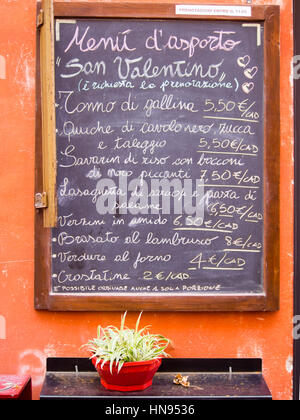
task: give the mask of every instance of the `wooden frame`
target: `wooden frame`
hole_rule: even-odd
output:
[[[298,24],[300,16],[300,6],[299,2],[295,0],[294,3],[294,53],[297,58],[296,64],[297,62],[297,78],[294,85],[295,103],[294,101],[295,113],[295,204],[295,239],[294,255],[295,267],[294,294],[294,315],[298,317],[300,312],[300,266],[298,258],[299,254],[300,234],[300,185],[300,123],[297,117],[300,113],[300,89],[299,68],[300,42],[300,29]],[[294,384],[294,400],[300,400],[300,339],[294,339],[294,368],[293,372]],[[298,318],[295,325],[299,326]]]
[[[265,240],[264,269],[265,274],[264,285],[265,292],[260,295],[164,295],[153,296],[141,295],[119,296],[115,294],[94,296],[88,295],[51,295],[51,229],[44,229],[42,212],[37,210],[36,217],[35,248],[35,308],[56,311],[135,311],[139,310],[154,311],[274,311],[279,309],[279,278],[280,274],[279,259],[279,227],[280,221],[279,206],[280,137],[279,52],[280,7],[276,6],[252,6],[252,18],[222,17],[177,16],[175,12],[175,4],[100,3],[54,3],[54,18],[152,18],[195,20],[230,20],[264,22],[265,28],[264,50],[265,58],[265,154],[264,158],[265,214],[264,242]],[[40,174],[42,174],[41,109],[40,91],[37,87],[36,160],[36,189],[38,193],[41,188]],[[38,68],[37,74],[38,80],[40,75]]]
[[[40,64],[41,74],[42,122],[42,142],[43,146],[42,150],[43,170],[43,189],[36,193],[45,194],[44,227],[55,227],[57,218],[56,180],[56,130],[55,98],[54,63],[54,20],[53,5],[52,1],[43,0],[42,7],[42,13],[39,15],[41,27],[40,34]]]

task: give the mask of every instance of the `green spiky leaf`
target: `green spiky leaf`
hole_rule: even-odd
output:
[[[142,315],[142,312],[139,316],[136,323],[135,329],[130,329],[125,325],[126,321],[127,311],[121,318],[120,330],[114,326],[109,326],[105,328],[99,326],[97,332],[97,338],[90,340],[84,346],[97,360],[96,364],[102,367],[109,362],[111,373],[114,366],[118,368],[119,373],[125,363],[154,360],[159,358],[168,357],[166,350],[170,343],[170,340],[161,335],[150,334],[148,330],[150,326],[139,329]]]

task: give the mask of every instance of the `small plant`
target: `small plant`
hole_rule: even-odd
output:
[[[149,326],[139,329],[142,313],[139,315],[135,329],[129,329],[125,324],[127,312],[122,316],[120,329],[114,326],[109,326],[105,328],[99,326],[98,331],[97,338],[91,340],[83,346],[87,348],[90,353],[92,353],[92,358],[97,358],[96,366],[101,362],[101,369],[106,363],[110,362],[110,368],[111,374],[115,363],[120,373],[124,364],[130,362],[138,362],[149,361],[169,356],[165,351],[170,344],[170,340],[161,335],[155,335],[148,332]]]

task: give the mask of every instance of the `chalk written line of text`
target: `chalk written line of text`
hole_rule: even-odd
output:
[[[161,29],[155,29],[153,35],[147,37],[144,46],[146,50],[150,50],[158,52],[163,52],[175,50],[177,51],[188,52],[189,58],[192,58],[196,52],[196,48],[202,50],[207,49],[213,52],[219,50],[229,52],[234,50],[243,41],[231,39],[237,32],[229,31],[214,31],[205,38],[201,38],[193,36],[189,39],[184,39],[174,34],[170,35],[165,35]],[[125,51],[130,52],[134,52],[138,48],[135,46],[136,36],[133,30],[128,29],[116,35],[108,37],[102,37],[98,39],[89,36],[90,26],[82,29],[77,25],[74,31],[73,37],[64,52],[66,53],[70,50],[78,49],[81,53],[92,52],[102,48],[104,51],[108,50],[115,53],[121,53]]]

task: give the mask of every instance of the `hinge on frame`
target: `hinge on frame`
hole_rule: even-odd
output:
[[[37,28],[39,29],[44,23],[44,11],[45,10],[41,9],[37,17]]]
[[[38,209],[44,209],[48,207],[47,193],[45,192],[41,193],[39,193],[35,194],[35,208]]]

